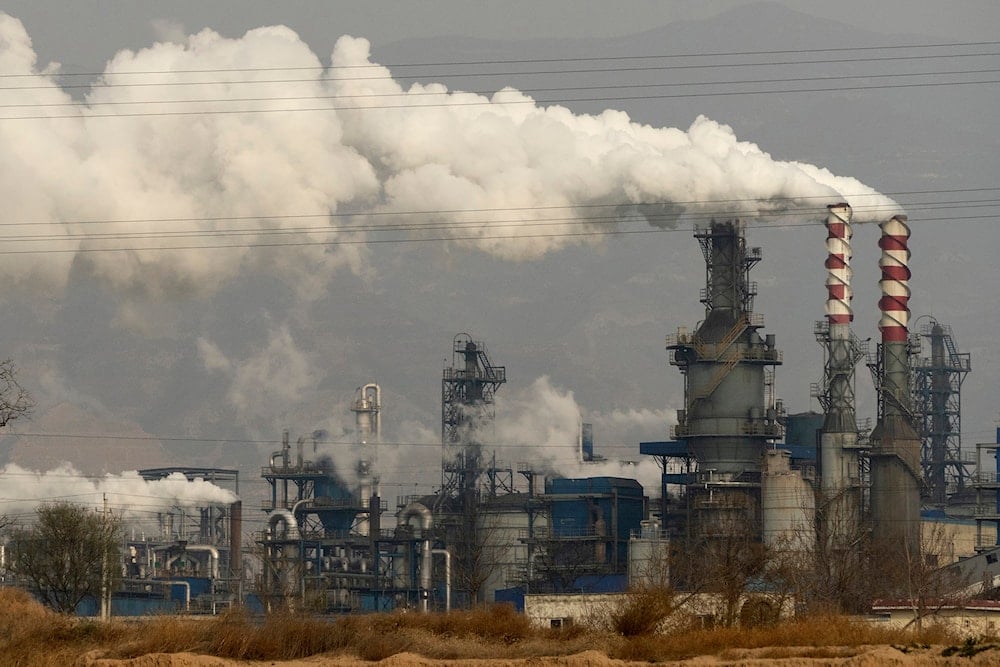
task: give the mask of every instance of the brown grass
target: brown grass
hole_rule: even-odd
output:
[[[925,629],[921,632],[896,630],[872,625],[859,619],[842,616],[811,616],[758,628],[696,628],[665,634],[636,637],[622,644],[612,657],[633,660],[653,661],[678,660],[701,655],[719,655],[735,649],[769,649],[762,657],[781,658],[793,655],[804,657],[833,657],[845,655],[844,649],[859,649],[870,645],[913,644],[936,644],[952,642],[955,638],[936,626]]]
[[[398,613],[329,617],[287,614],[256,618],[237,610],[205,620],[167,616],[138,620],[117,620],[105,624],[63,616],[46,610],[21,591],[0,588],[0,664],[35,665],[68,664],[85,653],[112,658],[131,658],[153,653],[189,652],[238,660],[288,660],[323,654],[352,656],[373,662],[404,652],[440,659],[490,657],[516,659],[572,655],[595,649],[616,658],[652,662],[715,654],[736,661],[756,649],[755,657],[775,659],[787,657],[847,657],[870,645],[952,644],[957,640],[933,628],[918,634],[893,631],[850,618],[834,616],[813,617],[752,629],[721,628],[677,630],[665,635],[645,631],[635,609],[622,609],[618,631],[588,630],[578,626],[556,630],[532,628],[525,617],[506,606],[491,606],[447,614]]]

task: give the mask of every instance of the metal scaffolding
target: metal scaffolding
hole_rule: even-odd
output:
[[[971,369],[969,353],[959,352],[952,336],[951,328],[931,319],[921,327],[920,335],[929,340],[930,356],[914,359],[913,403],[921,440],[921,464],[924,481],[928,488],[931,502],[940,505],[945,504],[949,496],[965,491],[970,479],[970,460],[961,453],[961,387],[966,375]]]

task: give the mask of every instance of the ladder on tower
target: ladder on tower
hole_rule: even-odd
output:
[[[733,343],[745,332],[750,325],[750,319],[746,314],[737,319],[733,326],[716,344],[715,355],[719,365],[707,382],[689,397],[688,410],[696,402],[707,398],[712,394],[741,360],[742,354],[739,348],[732,348]]]
[[[707,383],[698,389],[691,397],[690,403],[707,398],[712,394],[740,361],[741,355],[738,349],[734,349],[727,354],[724,358],[719,360],[720,364],[712,375]]]

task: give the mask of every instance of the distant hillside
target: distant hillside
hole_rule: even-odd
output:
[[[93,475],[152,467],[158,467],[179,464],[165,449],[162,443],[133,423],[99,418],[70,403],[60,403],[28,422],[20,422],[15,430],[28,435],[9,434],[0,443],[0,459],[4,463],[15,463],[31,470],[48,470],[68,461],[83,474]],[[110,433],[116,434],[113,439],[98,437]],[[51,437],[37,434],[58,434]]]

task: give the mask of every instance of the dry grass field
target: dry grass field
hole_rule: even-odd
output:
[[[262,619],[235,612],[204,619],[165,616],[141,620],[115,620],[107,624],[62,616],[46,610],[20,590],[0,589],[0,664],[22,666],[77,665],[89,667],[229,667],[236,665],[306,666],[380,664],[393,666],[446,664],[485,667],[522,665],[531,667],[638,665],[682,661],[703,665],[910,665],[1000,665],[1000,645],[951,637],[931,627],[920,634],[894,632],[845,617],[813,617],[756,629],[715,628],[678,630],[666,635],[645,631],[624,635],[613,627],[623,619],[608,619],[608,630],[565,629],[561,631],[532,628],[524,617],[502,605],[449,614],[392,613],[330,618],[279,614]]]

